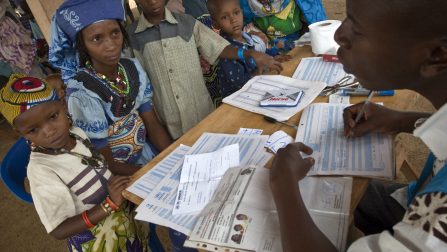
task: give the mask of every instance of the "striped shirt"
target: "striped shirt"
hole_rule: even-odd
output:
[[[158,115],[174,139],[178,138],[188,130],[193,127],[211,112],[214,108],[209,94],[205,85],[201,69],[198,50],[207,61],[214,63],[222,52],[229,44],[226,40],[192,17],[185,14],[173,14],[165,8],[165,19],[158,25],[154,26],[142,15],[137,23],[132,25],[129,32],[134,52],[147,72],[154,89],[154,104]]]
[[[48,234],[67,219],[90,209],[104,200],[107,194],[107,190],[100,181],[100,176],[108,180],[111,176],[111,172],[104,166],[95,170],[91,167],[82,163],[80,158],[70,154],[51,155],[37,152],[31,152],[27,173],[30,184],[31,193],[36,210]],[[90,151],[81,141],[77,140],[76,145],[71,151],[77,153],[87,156],[93,155]],[[80,128],[73,128],[72,132],[84,139],[88,138]]]

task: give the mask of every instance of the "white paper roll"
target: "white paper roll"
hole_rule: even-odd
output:
[[[341,24],[341,21],[335,20],[326,20],[311,24],[309,27],[311,38],[311,42],[312,50],[314,54],[325,54],[336,55],[339,45],[335,42],[334,37],[335,32]]]

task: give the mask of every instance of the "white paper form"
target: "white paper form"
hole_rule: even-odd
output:
[[[322,57],[310,57],[306,58],[303,58],[297,68],[294,74],[293,73],[293,78],[301,80],[312,81],[320,81],[325,83],[329,86],[332,86],[336,83],[342,78],[349,75],[344,71],[342,63],[332,62],[325,62]]]
[[[312,156],[316,161],[314,166],[309,173],[309,175],[345,175],[375,177],[379,177],[391,179],[394,177],[394,164],[392,146],[393,146],[392,137],[380,134],[369,134],[361,137],[353,138],[346,138],[344,134],[343,109],[349,105],[343,104],[335,104],[320,103],[313,104],[304,110],[299,125],[296,138],[296,142],[302,142],[312,148],[313,152]]]
[[[185,156],[175,203],[173,211],[173,215],[196,213],[202,210],[211,199],[224,173],[231,167],[239,166],[240,162],[239,157],[239,144],[233,144],[224,147],[214,152],[199,154]]]
[[[282,251],[279,221],[274,202],[269,185],[269,170],[264,168],[252,166],[230,168],[224,176],[212,200],[201,213],[189,238],[185,243],[185,246],[204,249],[210,251],[254,251],[271,252]],[[349,211],[352,188],[352,178],[322,178],[306,177],[300,182],[300,186],[304,201],[313,219],[321,230],[340,251],[344,251],[349,223]]]
[[[126,190],[134,194],[143,199],[147,197],[163,178],[168,175],[174,165],[181,160],[191,147],[184,145],[180,145],[166,157],[145,174],[137,180],[129,187]]]
[[[345,251],[346,242],[349,229],[349,218],[353,179],[350,177],[307,177],[299,182],[301,195],[306,206],[313,220],[318,227],[338,249],[338,251]]]
[[[153,223],[169,227],[173,229],[188,235],[192,229],[196,219],[196,215],[172,215],[183,163],[183,158],[173,166],[168,174],[152,191],[140,205],[137,209],[136,219]],[[245,165],[248,164],[263,166],[268,162],[272,155],[264,151],[264,146],[269,136],[246,136],[222,134],[204,133],[196,142],[187,154],[194,154],[212,152],[225,146],[238,143],[240,151],[240,163]]]
[[[261,76],[257,76],[248,81],[240,90],[225,98],[224,98],[223,102],[248,111],[260,114],[266,115],[280,121],[284,121],[287,120],[310,104],[319,94],[325,87],[326,85],[322,82],[303,81],[279,75],[265,75]],[[267,92],[276,92],[286,90],[291,89],[300,89],[305,93],[296,107],[261,107],[259,106],[261,99],[262,101]]]

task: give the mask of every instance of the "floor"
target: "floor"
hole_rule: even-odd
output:
[[[67,251],[65,241],[60,241],[56,240],[46,233],[34,209],[33,205],[25,203],[13,196],[2,182],[0,185],[0,211],[1,215],[0,222],[0,231],[1,235],[0,244],[1,251],[44,251],[48,252],[55,251]],[[16,141],[18,137],[10,126],[6,123],[0,123],[0,160],[2,160],[5,154],[12,144]],[[345,15],[345,0],[322,0],[325,6],[328,14],[329,19],[335,19],[342,20]]]

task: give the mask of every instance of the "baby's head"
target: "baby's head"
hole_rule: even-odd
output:
[[[71,123],[67,115],[66,107],[63,101],[59,100],[55,90],[48,85],[45,81],[37,78],[16,74],[11,76],[9,81],[5,87],[0,90],[0,111],[8,122],[12,125],[17,132],[35,145],[52,149],[60,149],[66,147],[70,140],[69,131]]]
[[[213,22],[213,26],[217,29],[219,29],[224,33],[232,37],[237,37],[241,35],[243,27],[243,14],[242,10],[240,6],[239,0],[209,0],[207,3],[208,9]]]

